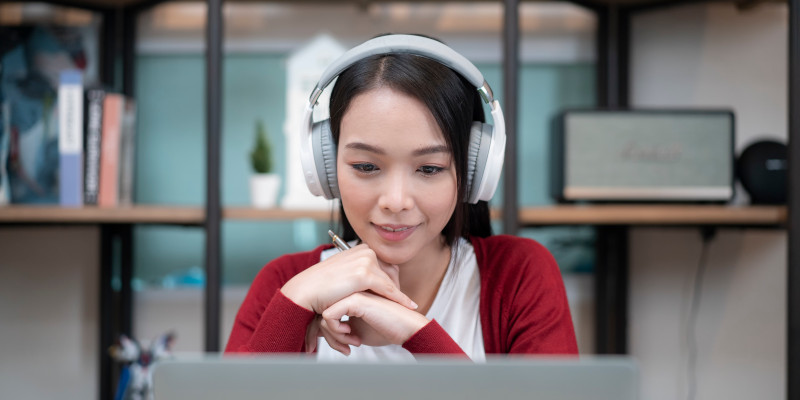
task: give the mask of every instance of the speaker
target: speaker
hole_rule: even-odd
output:
[[[753,204],[785,204],[787,199],[787,156],[788,150],[786,145],[780,142],[772,140],[759,140],[747,146],[741,153],[736,163],[737,175],[744,188],[748,193]]]
[[[728,202],[734,194],[734,114],[729,110],[677,110],[673,109],[607,110],[567,110],[554,117],[551,141],[551,194],[559,202],[583,201],[599,202]]]

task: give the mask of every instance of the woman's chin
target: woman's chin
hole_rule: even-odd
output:
[[[370,246],[376,253],[377,258],[381,261],[387,264],[392,265],[401,265],[406,263],[412,259],[414,254],[409,254],[405,251],[397,251],[393,249],[383,249],[379,247],[374,247]]]
[[[401,241],[387,241],[372,232],[368,232],[371,234],[360,236],[363,242],[367,244],[376,254],[377,258],[384,263],[392,265],[402,265],[409,262],[417,256],[426,246],[415,236],[413,236]]]
[[[402,255],[396,255],[392,254],[388,255],[377,253],[378,259],[386,264],[393,265],[401,265],[407,263],[410,259],[410,257],[400,256]]]

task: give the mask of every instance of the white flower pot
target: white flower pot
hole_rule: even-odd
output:
[[[275,207],[278,193],[280,186],[280,175],[269,173],[271,174],[257,174],[251,175],[250,182],[251,203],[254,208],[271,208]]]

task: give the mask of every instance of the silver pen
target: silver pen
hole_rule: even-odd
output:
[[[329,234],[332,240],[332,242],[340,251],[344,251],[351,248],[350,247],[350,246],[331,230],[328,230],[328,234]]]

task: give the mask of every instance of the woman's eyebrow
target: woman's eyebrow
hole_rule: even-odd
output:
[[[434,145],[417,149],[412,152],[412,156],[416,157],[430,154],[441,153],[449,153],[449,148],[445,145]],[[345,148],[366,151],[381,155],[385,155],[386,151],[381,148],[360,142],[352,142],[345,145]]]
[[[382,155],[384,155],[387,153],[382,149],[365,143],[357,142],[353,142],[346,145],[345,144],[345,148],[357,150],[362,150]]]
[[[436,145],[434,146],[430,146],[422,148],[416,150],[411,154],[414,156],[419,156],[438,153],[449,153],[449,148],[444,145]]]

